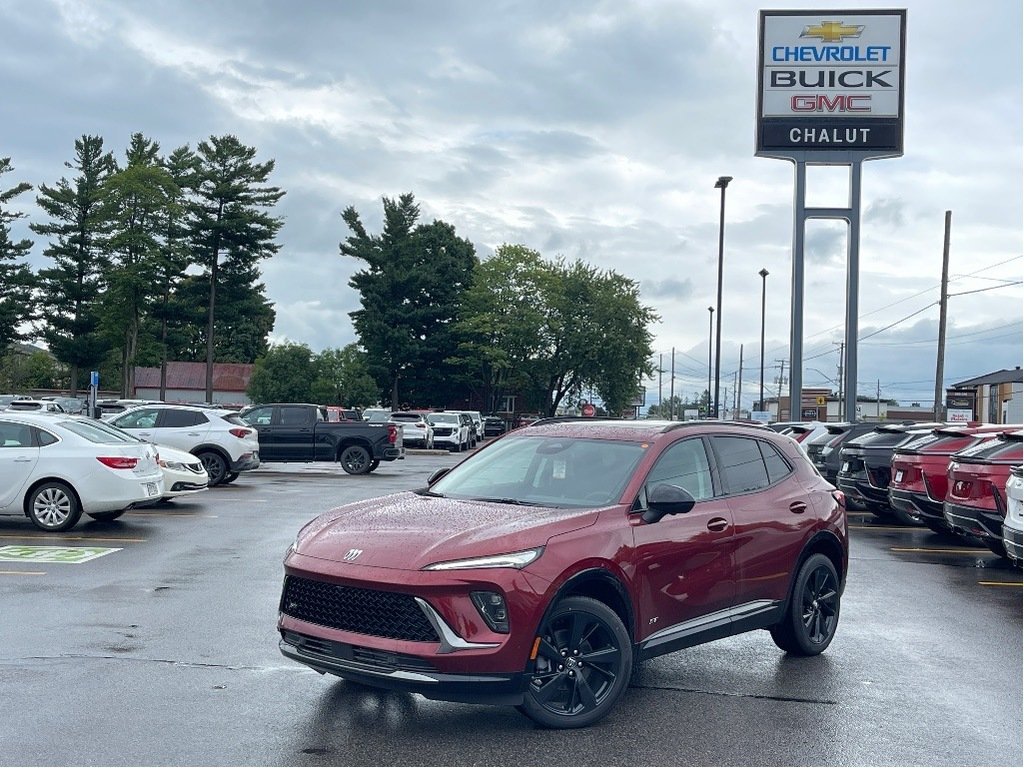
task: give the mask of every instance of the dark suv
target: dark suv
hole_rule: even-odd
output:
[[[278,625],[282,653],[317,670],[372,686],[415,692],[434,699],[515,705],[543,727],[585,727],[606,715],[628,686],[634,662],[750,630],[768,629],[777,646],[796,656],[816,655],[826,649],[836,631],[848,562],[847,524],[841,494],[817,475],[796,442],[764,428],[716,422],[605,421],[549,419],[500,437],[450,470],[440,469],[425,488],[352,504],[327,512],[303,527],[287,554]]]

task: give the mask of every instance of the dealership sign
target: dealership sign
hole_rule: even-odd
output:
[[[759,81],[756,155],[771,157],[809,157],[817,153],[854,152],[873,157],[890,157],[903,155],[905,10],[809,11],[760,11]]]

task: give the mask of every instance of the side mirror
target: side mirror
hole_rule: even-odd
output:
[[[434,472],[430,475],[427,481],[428,486],[432,485],[444,476],[450,471],[451,467],[442,467]]]
[[[645,523],[656,523],[666,515],[684,514],[692,510],[695,504],[695,498],[685,489],[676,485],[664,483],[655,486],[648,494],[648,509],[641,515]]]

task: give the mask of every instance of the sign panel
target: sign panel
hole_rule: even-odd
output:
[[[946,421],[950,423],[967,423],[974,420],[973,409],[967,409],[951,408],[947,410]]]
[[[805,11],[760,11],[759,81],[756,155],[789,158],[795,153],[858,152],[870,157],[890,157],[903,155],[903,114],[904,110],[905,10]]]

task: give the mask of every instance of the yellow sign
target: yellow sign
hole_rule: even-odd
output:
[[[827,400],[825,396],[817,396],[816,401],[817,405],[821,406],[826,405]]]

